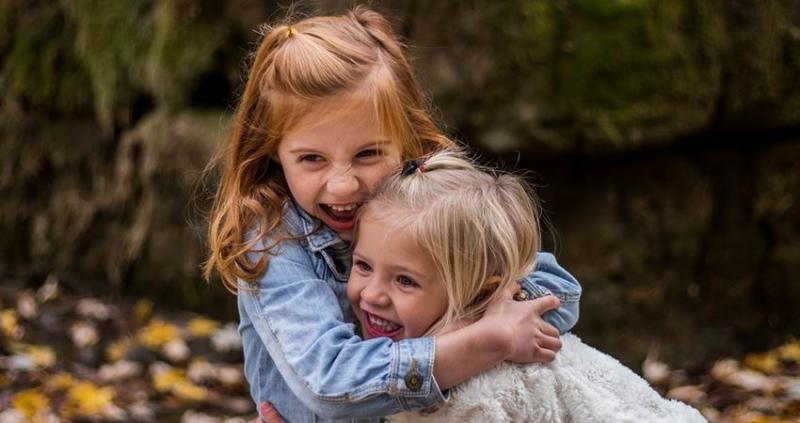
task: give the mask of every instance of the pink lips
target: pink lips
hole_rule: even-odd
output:
[[[364,317],[362,321],[365,331],[372,337],[385,337],[392,338],[395,336],[399,335],[403,328],[402,326],[396,330],[391,332],[386,332],[382,329],[374,326],[370,323],[370,314],[362,310]]]

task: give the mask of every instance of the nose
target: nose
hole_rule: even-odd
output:
[[[354,173],[352,167],[349,166],[343,169],[335,169],[333,174],[329,179],[327,183],[327,188],[329,193],[334,195],[346,197],[357,192],[359,188],[359,181],[357,177]]]
[[[385,290],[382,282],[378,281],[371,281],[362,290],[360,295],[362,300],[370,305],[384,307],[390,304],[391,301]]]

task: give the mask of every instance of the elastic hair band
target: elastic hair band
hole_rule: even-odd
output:
[[[401,172],[401,176],[405,177],[410,175],[416,171],[419,170],[420,173],[424,173],[426,171],[424,163],[422,160],[410,160],[406,161]]]

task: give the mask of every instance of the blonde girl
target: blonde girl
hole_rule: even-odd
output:
[[[389,176],[361,211],[354,244],[353,267],[348,285],[348,295],[366,338],[388,336],[397,339],[446,333],[454,322],[477,319],[489,312],[490,306],[534,268],[539,244],[537,207],[523,180],[507,173],[479,169],[456,152],[440,152],[427,159],[408,162],[402,171]],[[567,334],[562,337],[565,346],[551,365],[501,365],[464,383],[454,390],[449,401],[438,410],[430,409],[423,413],[406,412],[393,417],[392,421],[436,421],[635,422],[700,422],[704,420],[697,411],[681,403],[664,400],[639,377],[612,358],[582,343],[574,336]],[[580,293],[578,285],[564,284],[551,287],[552,294],[567,296]]]
[[[387,338],[363,341],[357,334],[346,294],[351,258],[349,246],[358,210],[384,176],[405,159],[456,146],[433,123],[403,46],[384,17],[361,6],[342,16],[315,17],[268,29],[254,56],[244,92],[235,114],[232,132],[221,158],[221,179],[211,215],[207,277],[217,271],[228,288],[237,293],[247,377],[255,403],[271,402],[288,421],[378,417],[406,410],[425,408],[445,400],[442,391],[504,360],[520,362],[551,361],[560,347],[559,334],[574,325],[578,314],[551,296],[534,302],[516,303],[506,298],[491,305],[491,312],[472,324],[444,335],[397,341]],[[547,292],[547,285],[577,282],[548,255],[535,272],[522,281],[526,294],[534,296]],[[553,317],[548,324],[540,316],[554,308]],[[561,300],[575,305],[578,296]]]

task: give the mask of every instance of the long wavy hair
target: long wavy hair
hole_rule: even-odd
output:
[[[204,275],[208,280],[216,269],[231,292],[237,292],[237,279],[252,282],[267,270],[270,251],[287,236],[281,234],[282,207],[290,194],[280,166],[274,159],[283,135],[320,100],[358,92],[364,94],[375,110],[381,130],[392,142],[397,142],[404,159],[416,157],[445,148],[456,148],[455,144],[438,129],[432,118],[404,46],[385,17],[362,6],[358,6],[345,15],[316,17],[266,28],[265,34],[253,58],[245,88],[233,118],[232,129],[226,144],[209,166],[221,168],[221,177],[211,212],[208,238],[210,254],[204,266]],[[257,244],[268,237],[273,241],[257,250]],[[262,254],[247,254],[254,251]]]
[[[478,318],[484,313],[488,305],[511,284],[523,278],[533,270],[540,245],[539,209],[533,189],[522,177],[497,170],[481,168],[458,151],[441,151],[419,161],[425,171],[395,172],[386,178],[373,196],[359,212],[359,221],[366,219],[381,222],[386,230],[407,229],[420,248],[420,253],[431,257],[437,268],[439,279],[443,282],[448,299],[448,307],[441,319],[428,329],[427,334],[435,333],[449,323],[462,318]],[[355,238],[357,243],[359,229],[356,227]]]

